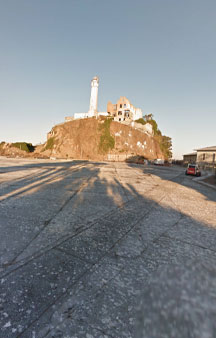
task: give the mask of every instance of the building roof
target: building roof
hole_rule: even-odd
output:
[[[182,155],[185,156],[190,156],[197,155],[197,153],[195,152],[191,153],[189,153]]]
[[[210,146],[212,147],[208,147],[197,149],[195,150],[197,151],[216,151],[216,146]]]

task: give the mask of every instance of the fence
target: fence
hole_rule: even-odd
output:
[[[123,153],[125,154],[107,154],[107,159],[105,160],[109,161],[118,162],[123,162],[127,159],[131,157],[131,154],[127,154]]]
[[[216,163],[210,162],[200,162],[198,163],[200,168],[204,170],[212,172],[216,177]]]

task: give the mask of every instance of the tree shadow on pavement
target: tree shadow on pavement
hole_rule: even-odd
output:
[[[17,194],[15,184],[12,190],[3,190],[3,194],[12,194],[0,203],[1,219],[1,288],[3,309],[1,316],[2,337],[45,337],[92,337],[135,337],[137,309],[142,297],[142,293],[151,277],[157,269],[172,263],[183,265],[191,257],[204,263],[208,261],[214,267],[216,258],[215,247],[216,233],[213,227],[214,219],[208,216],[214,209],[215,205],[198,191],[172,180],[182,173],[174,172],[160,177],[148,168],[123,164],[107,163],[86,163],[72,164],[61,162],[56,169],[53,163],[50,173],[46,165],[42,172],[32,173],[30,177],[20,178],[17,184],[23,189]],[[197,204],[202,207],[201,214],[197,212]],[[191,194],[189,207],[187,194]]]

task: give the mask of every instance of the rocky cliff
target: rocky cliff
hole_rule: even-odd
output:
[[[48,135],[48,139],[45,145],[40,150],[43,155],[51,157],[61,158],[101,160],[105,160],[109,159],[114,160],[122,160],[139,155],[147,159],[164,158],[163,154],[155,137],[141,131],[131,126],[125,125],[117,122],[111,121],[107,124],[108,120],[100,119],[90,118],[88,119],[81,119],[68,122],[54,126]]]

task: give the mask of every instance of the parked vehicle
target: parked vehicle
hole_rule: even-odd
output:
[[[201,172],[198,166],[199,165],[193,164],[188,164],[188,166],[185,172],[186,175],[201,176]]]
[[[153,165],[164,165],[164,160],[162,159],[155,159],[153,163],[155,164]]]

